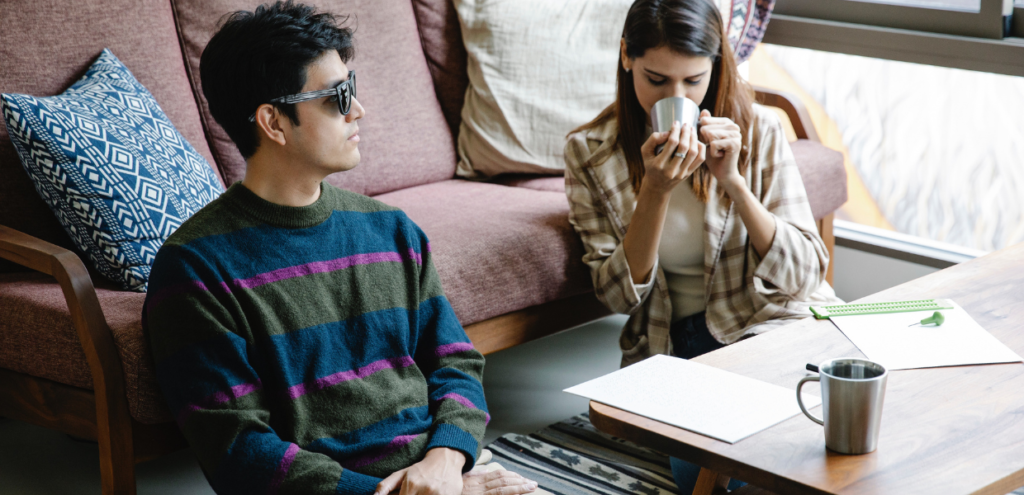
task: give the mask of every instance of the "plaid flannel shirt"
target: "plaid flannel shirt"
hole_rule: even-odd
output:
[[[809,315],[808,305],[841,302],[824,278],[830,256],[817,231],[800,174],[778,117],[770,109],[754,104],[755,116],[747,145],[751,147],[751,164],[744,175],[751,190],[775,219],[776,230],[771,248],[762,259],[751,245],[746,228],[728,198],[719,191],[717,184],[712,178],[712,193],[706,206],[704,236],[706,319],[711,335],[726,345]],[[672,354],[670,330],[672,311],[665,273],[656,263],[651,290],[639,292],[632,279],[622,243],[637,204],[623,153],[616,143],[617,122],[613,119],[604,125],[570,135],[565,150],[567,195],[570,205],[570,222],[582,239],[586,253],[582,260],[590,267],[596,295],[611,311],[631,315],[620,338],[624,366],[656,354]]]

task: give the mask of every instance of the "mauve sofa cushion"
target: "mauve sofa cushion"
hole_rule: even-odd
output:
[[[790,144],[807,193],[813,216],[817,220],[835,211],[847,201],[847,178],[841,153],[826,147],[817,141],[802,139]]]
[[[409,0],[326,0],[315,3],[320,10],[343,16],[352,15],[348,25],[355,27],[355,57],[347,66],[357,72],[359,101],[366,110],[366,116],[359,121],[361,162],[356,169],[328,177],[328,183],[362,194],[373,195],[453,177],[456,163],[454,141],[434,92],[433,84],[424,55],[412,6]],[[202,95],[199,63],[203,49],[216,31],[219,19],[226,14],[238,10],[252,10],[262,2],[255,0],[173,0],[189,75],[196,93],[218,165],[229,183],[240,180],[244,173],[244,161],[234,144],[209,113],[205,99]]]
[[[461,118],[461,113],[468,84],[467,65],[467,55],[461,34],[461,29],[456,11],[452,0],[412,0],[417,20],[423,49],[434,84],[436,94],[453,135],[457,136]]]
[[[541,191],[556,192],[565,194],[565,180],[563,176],[558,176],[554,177],[547,175],[525,174],[500,174],[487,182],[513,187],[519,187]]]
[[[183,62],[170,3],[157,1],[115,0],[99,2],[71,2],[56,0],[40,0],[18,6],[7,3],[0,14],[0,92],[47,96],[59,94],[81,77],[105,47],[110,48],[152,94],[178,130],[203,157],[213,162]],[[0,125],[0,225],[4,225],[70,249],[72,244],[53,214],[39,197],[19,162],[5,127]],[[0,272],[21,269],[0,259]]]
[[[0,367],[33,376],[44,378],[64,384],[93,390],[92,376],[60,287],[51,277],[36,273],[0,274]],[[97,295],[121,358],[130,413],[138,421],[149,424],[172,421],[159,391],[153,370],[152,358],[142,332],[140,317],[145,294],[97,287]]]
[[[402,190],[374,197],[382,202],[401,208],[429,237],[437,269],[447,296],[462,324],[467,325],[520,309],[593,290],[588,269],[582,262],[583,246],[568,220],[568,205],[564,192],[551,192],[460,180],[450,180]]]

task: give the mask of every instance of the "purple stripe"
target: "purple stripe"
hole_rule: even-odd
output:
[[[422,265],[422,255],[410,248],[407,254],[403,255],[398,252],[383,252],[358,254],[326,261],[320,261],[283,268],[259,274],[246,279],[235,279],[229,282],[221,282],[213,286],[226,294],[236,290],[252,289],[267,284],[297,277],[346,269],[354,266],[385,262],[400,262],[407,259]],[[168,287],[150,297],[149,311],[167,298],[189,292],[213,291],[213,287],[207,287],[202,281],[191,281]]]
[[[467,398],[457,393],[452,392],[442,396],[440,400],[450,399],[455,401],[470,409],[479,409],[474,403]],[[485,412],[485,424],[489,423],[491,418],[489,413]]]
[[[286,476],[295,457],[300,450],[299,446],[290,442],[288,447],[282,458],[278,468],[273,478],[270,482],[268,488],[268,495],[274,494],[278,491]]]
[[[436,350],[435,353],[437,357],[444,357],[449,355],[474,349],[472,342],[458,342],[456,343],[448,344],[439,346]]]
[[[317,379],[310,383],[305,383],[292,386],[287,391],[288,398],[292,399],[296,399],[308,393],[314,392],[347,381],[359,378],[360,379],[382,370],[396,368],[404,368],[416,364],[411,356],[402,356],[404,357],[384,359],[374,362],[355,370],[351,370],[340,372]]]
[[[340,270],[355,266],[383,262],[400,262],[404,259],[398,252],[382,252],[374,253],[358,254],[327,261],[321,261],[283,268],[259,274],[247,279],[235,279],[230,283],[235,289],[250,289],[270,283],[297,277]]]
[[[341,463],[344,468],[349,469],[354,469],[363,467],[381,461],[394,453],[421,435],[402,435],[396,437],[390,442],[379,450],[375,455],[358,457]]]
[[[261,389],[262,385],[260,379],[255,382],[237,385],[230,388],[229,392],[217,392],[195,403],[187,405],[181,410],[178,416],[178,421],[179,425],[183,425],[185,421],[191,413],[205,409],[248,395]]]

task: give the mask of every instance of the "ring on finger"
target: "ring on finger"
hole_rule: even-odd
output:
[[[683,158],[685,155],[682,153],[677,152],[673,154],[674,157],[679,158]]]

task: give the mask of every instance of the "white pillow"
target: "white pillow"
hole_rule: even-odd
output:
[[[454,0],[468,57],[469,80],[458,138],[459,161],[456,175],[468,178],[482,178],[504,173],[561,174],[564,168],[563,153],[565,138],[570,131],[591,120],[615,99],[615,82],[623,25],[632,0]],[[770,17],[771,4],[754,0],[712,0],[719,8],[728,25],[728,38],[740,61],[746,60],[763,35]]]
[[[458,138],[459,161],[457,175],[469,178],[487,177],[503,173],[528,173],[561,174],[564,168],[563,151],[566,135],[575,128],[591,120],[615,99],[615,81],[620,40],[626,15],[633,0],[454,0],[467,52],[469,80]]]

